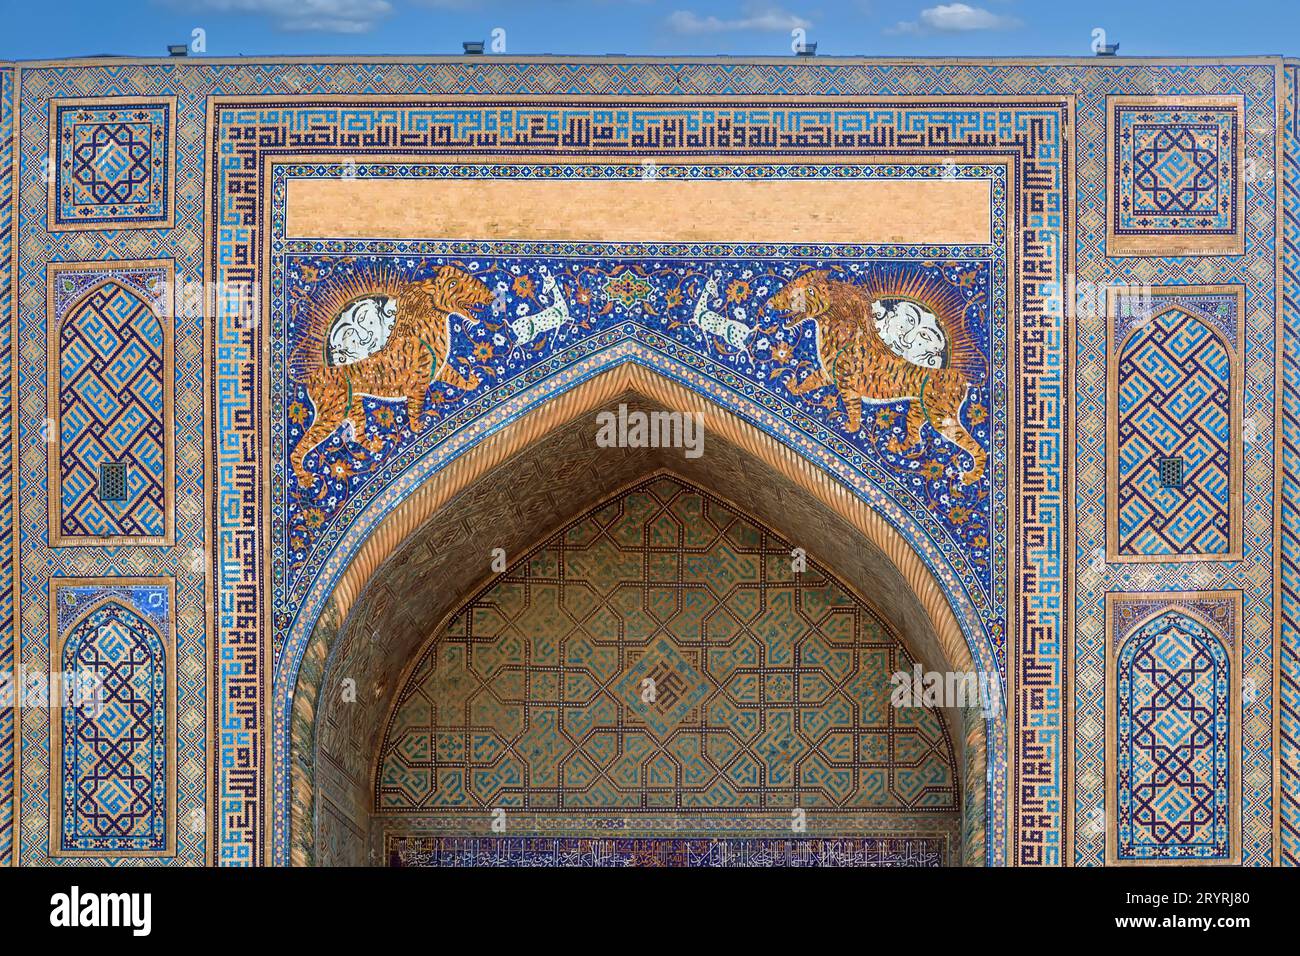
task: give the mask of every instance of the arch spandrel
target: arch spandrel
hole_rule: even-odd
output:
[[[624,356],[612,359],[613,365],[561,392],[527,409],[480,440],[470,435],[468,448],[433,473],[418,465],[402,475],[400,486],[354,521],[327,563],[335,573],[327,591],[319,577],[310,594],[318,595],[315,611],[309,594],[276,667],[277,685],[291,684],[304,639],[327,592],[345,617],[373,572],[392,555],[402,541],[451,498],[560,424],[605,407],[631,391],[669,409],[703,411],[708,432],[744,450],[848,520],[880,548],[902,573],[934,620],[947,657],[955,661],[976,659],[990,672],[996,671],[994,651],[981,631],[977,613],[966,594],[956,585],[942,586],[938,578],[950,576],[946,567],[930,568],[894,526],[893,521],[907,525],[909,535],[923,541],[924,535],[902,511],[888,519],[866,504],[849,488],[826,473],[826,468],[679,381]],[[734,395],[738,404],[757,413],[758,408]],[[878,495],[870,481],[863,481],[863,487]],[[950,604],[963,607],[960,620]]]

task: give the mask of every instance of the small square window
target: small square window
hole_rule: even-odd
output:
[[[1162,487],[1166,489],[1181,489],[1184,481],[1184,459],[1179,455],[1178,457],[1163,457],[1158,459],[1159,476]]]
[[[99,499],[105,503],[126,503],[128,496],[128,466],[126,462],[102,462],[100,466],[99,479]]]

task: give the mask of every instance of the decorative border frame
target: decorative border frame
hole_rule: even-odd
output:
[[[1278,571],[1275,594],[1278,635],[1274,673],[1274,841],[1276,866],[1300,866],[1300,327],[1296,320],[1300,312],[1300,62],[1291,60],[1280,67],[1279,89],[1282,109],[1278,168],[1282,176],[1277,203],[1287,211],[1278,237],[1280,274],[1279,323],[1280,372],[1278,397],[1280,453],[1283,463],[1277,489]]]
[[[20,562],[17,523],[19,496],[17,388],[18,306],[18,177],[20,157],[18,111],[20,99],[19,70],[7,63],[0,66],[0,434],[10,443],[11,453],[0,462],[0,670],[12,673],[18,665],[18,625],[16,605]],[[14,863],[19,821],[17,762],[20,735],[18,713],[13,707],[0,709],[0,867]]]
[[[173,546],[176,542],[175,515],[175,447],[174,422],[175,368],[174,364],[175,262],[171,259],[80,262],[50,262],[47,267],[47,349],[46,353],[47,421],[51,422],[47,444],[49,543],[50,548],[73,546],[114,547],[126,545]],[[62,497],[53,493],[61,482],[61,361],[59,338],[63,321],[76,305],[95,291],[117,281],[112,273],[142,268],[163,270],[166,276],[166,293],[161,314],[154,310],[163,332],[163,456],[164,460],[163,493],[164,535],[68,536],[62,532]],[[81,292],[60,316],[55,309],[55,283],[61,273],[93,271],[101,267],[105,278]]]
[[[52,718],[49,723],[50,768],[49,819],[49,853],[52,858],[172,858],[177,854],[176,813],[178,790],[178,773],[176,733],[178,687],[176,677],[177,646],[175,622],[176,581],[170,577],[104,577],[70,578],[52,576],[49,580],[49,630],[50,640],[49,673],[54,673],[61,660],[65,636],[58,631],[57,594],[62,588],[96,586],[126,588],[141,585],[167,588],[172,626],[161,636],[166,653],[165,669],[168,694],[166,699],[167,805],[164,811],[167,829],[166,848],[160,851],[120,850],[110,854],[98,851],[66,850],[58,847],[59,828],[56,824],[62,813],[62,787],[55,784],[62,781],[61,756],[61,721]]]
[[[1106,149],[1103,160],[1105,167],[1106,228],[1104,252],[1107,257],[1154,256],[1177,257],[1183,256],[1245,255],[1246,209],[1246,145],[1245,98],[1241,94],[1227,96],[1186,96],[1108,95],[1106,99]],[[1119,189],[1116,178],[1119,144],[1117,125],[1117,107],[1146,106],[1155,109],[1193,108],[1201,106],[1235,108],[1238,134],[1234,149],[1234,156],[1237,173],[1234,200],[1236,213],[1233,232],[1228,235],[1189,233],[1185,236],[1152,234],[1132,235],[1120,232],[1117,223],[1116,205],[1119,199]]]
[[[1243,847],[1241,789],[1243,754],[1242,721],[1242,697],[1243,675],[1241,663],[1243,592],[1239,590],[1203,591],[1108,592],[1105,597],[1106,653],[1106,704],[1105,865],[1113,866],[1232,866],[1241,864]],[[1226,646],[1231,666],[1229,706],[1230,719],[1229,818],[1230,856],[1228,860],[1185,859],[1119,860],[1117,856],[1117,758],[1116,751],[1118,703],[1115,696],[1117,689],[1116,660],[1119,645],[1139,627],[1159,615],[1179,607],[1216,632]],[[1233,617],[1231,633],[1224,634],[1186,603],[1208,601],[1232,601]],[[1142,618],[1122,636],[1113,634],[1115,610],[1120,604],[1148,603],[1161,605]]]
[[[1071,463],[1060,456],[1068,443],[1069,424],[1057,431],[1046,423],[1074,418],[1062,395],[1069,393],[1074,318],[1062,307],[1066,264],[1074,250],[1074,157],[1071,151],[1074,108],[1068,95],[919,96],[918,94],[879,99],[878,96],[831,101],[806,98],[792,104],[794,108],[850,109],[868,104],[899,110],[957,103],[1001,109],[1004,115],[1012,103],[1042,111],[1054,122],[1053,134],[1061,138],[1045,158],[1045,175],[1033,178],[1038,189],[1060,195],[1044,201],[1045,212],[1034,203],[1022,203],[1019,178],[1012,192],[1020,235],[1030,229],[1037,237],[1037,257],[1045,267],[1022,281],[1029,291],[1017,288],[1017,300],[1029,299],[1036,305],[1025,313],[1032,332],[1018,342],[1008,342],[1014,369],[1028,357],[1048,355],[1043,369],[1034,375],[1035,383],[1017,398],[1024,407],[1010,408],[1010,422],[1050,407],[1043,431],[1052,438],[1020,433],[1015,438],[1024,453],[1013,455],[1014,467],[1022,471],[1024,481],[1044,480],[1045,489],[1040,494],[1046,504],[1031,524],[1040,530],[1045,524],[1051,530],[1036,538],[1034,531],[1024,531],[1013,559],[1024,579],[1035,581],[1036,594],[1023,594],[1009,611],[1018,622],[1008,640],[1019,641],[1010,666],[1014,672],[1015,695],[1008,696],[1015,743],[1009,744],[1008,766],[1018,765],[1018,748],[1034,753],[1034,767],[1043,767],[1030,786],[1012,786],[1010,777],[1004,779],[1009,811],[991,816],[992,845],[1001,848],[1005,821],[1007,841],[1017,843],[1019,849],[994,852],[991,860],[999,861],[1020,852],[1024,862],[1060,862],[1068,823],[1058,817],[1058,826],[1045,826],[1044,817],[1064,814],[1066,716],[1063,714],[1063,696],[1048,689],[1065,685],[1065,648],[1075,607],[1069,596],[1075,586],[1066,577],[1059,541],[1068,533],[1073,514],[1057,497],[1068,484]],[[276,129],[292,111],[306,111],[321,105],[312,101],[269,101],[254,98],[209,98],[208,156],[211,157],[212,181],[208,181],[208,262],[212,265],[212,278],[232,281],[257,274],[252,235],[240,235],[239,239],[230,239],[231,229],[220,229],[222,210],[215,200],[233,188],[226,180],[235,153],[232,143],[257,143],[272,138],[275,147],[259,160],[247,159],[237,170],[238,178],[269,177],[269,170],[279,163],[337,163],[339,157],[394,164],[404,158],[386,153],[368,157],[356,144],[333,155],[323,150],[328,144],[315,140],[316,151],[296,152],[284,138],[228,129],[220,117],[229,113],[243,122],[256,120]],[[250,517],[242,524],[233,515],[222,515],[221,523],[213,522],[221,489],[215,488],[208,500],[209,533],[214,541],[230,542],[214,551],[211,580],[229,579],[234,574],[246,579],[246,572],[234,569],[256,559],[255,548],[234,545],[239,536],[246,535]],[[209,331],[207,351],[211,362],[213,345],[220,345],[226,376],[266,346],[256,336],[247,336],[232,315],[217,308],[217,320]],[[216,778],[217,806],[225,802],[262,799],[250,792],[251,784],[236,788],[230,782],[248,778],[242,759],[227,766],[213,750],[213,777]],[[245,630],[223,626],[214,610],[211,619],[215,656],[243,656],[248,640],[237,640],[233,632]],[[234,405],[260,406],[260,416],[270,416],[269,403],[242,393],[247,392],[246,382],[221,394],[239,395]],[[212,675],[215,682],[247,683],[253,659],[233,674],[214,665]],[[232,443],[228,461],[208,459],[209,476],[243,467]],[[226,686],[213,694],[213,719],[220,724],[222,707],[239,695]],[[208,387],[209,425],[218,413],[212,399],[223,390],[215,371]],[[355,96],[330,97],[330,109],[339,110],[359,107]],[[970,144],[971,153],[985,163],[996,144]],[[766,149],[752,159],[792,161],[792,154]],[[1018,159],[1017,176],[1026,150],[1023,141],[1001,147]],[[269,232],[256,239],[265,263],[273,237]],[[603,103],[660,103],[660,98],[618,98]],[[586,160],[610,159],[611,151],[577,152]],[[267,749],[274,761],[288,760],[276,740]],[[701,103],[702,95],[670,101],[673,108]],[[268,818],[268,829],[276,832],[276,860],[284,860],[277,829]],[[529,151],[513,143],[513,152],[550,156],[553,150]],[[228,568],[222,547],[240,552]],[[243,412],[221,405],[220,415],[239,417]],[[278,685],[269,689],[276,702],[287,691]],[[446,161],[465,161],[466,158],[448,150]],[[756,101],[768,107],[782,101],[769,97]],[[901,152],[924,150],[909,141]],[[247,195],[252,183],[243,183],[239,195]],[[866,151],[879,162],[881,153],[875,148]],[[256,229],[266,229],[265,211]],[[458,105],[473,103],[472,97],[458,100]],[[227,858],[245,853],[242,845]],[[254,747],[241,748],[251,758]],[[1028,630],[1039,632],[1039,637],[1027,637]],[[248,222],[231,213],[231,221]],[[1010,495],[1013,510],[1020,504]],[[558,100],[582,100],[564,95]],[[538,109],[538,103],[529,103],[529,109]],[[283,813],[272,800],[274,812]],[[274,723],[277,736],[282,724]],[[213,823],[222,830],[221,818]]]
[[[1132,328],[1121,343],[1115,340],[1120,299],[1127,289],[1113,286],[1106,289],[1106,486],[1106,561],[1118,564],[1175,564],[1200,561],[1241,561],[1243,556],[1243,533],[1242,500],[1244,492],[1243,410],[1245,395],[1245,288],[1239,284],[1181,285],[1151,287],[1153,306],[1147,319],[1152,320],[1170,311],[1181,311],[1202,322],[1222,341],[1221,332],[1178,303],[1158,304],[1161,298],[1182,298],[1199,295],[1232,295],[1236,301],[1235,342],[1230,343],[1232,359],[1230,375],[1229,520],[1228,551],[1222,553],[1163,555],[1120,554],[1118,528],[1119,366],[1124,347],[1140,328]]]
[[[50,164],[51,173],[48,177],[48,196],[46,212],[46,230],[51,233],[78,231],[103,231],[125,229],[171,229],[175,227],[175,211],[177,184],[174,166],[176,162],[177,112],[177,97],[173,95],[114,97],[110,102],[102,97],[52,98],[49,102],[49,144],[46,156]],[[128,107],[136,105],[166,106],[169,118],[165,160],[167,175],[166,212],[164,217],[147,219],[75,222],[58,222],[58,191],[59,135],[58,126],[59,110],[66,107],[87,106],[105,108],[110,105]]]

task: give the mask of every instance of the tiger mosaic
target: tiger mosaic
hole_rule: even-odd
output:
[[[886,405],[906,399],[905,438],[890,437],[888,449],[898,454],[921,443],[921,429],[925,423],[969,455],[972,464],[959,470],[964,485],[980,481],[988,456],[960,420],[974,374],[975,382],[983,384],[985,360],[967,332],[964,316],[968,303],[953,286],[927,278],[888,272],[874,272],[862,286],[831,278],[827,271],[806,273],[783,287],[768,303],[768,308],[791,315],[790,323],[814,322],[819,366],[801,382],[790,376],[784,383],[796,397],[827,386],[835,386],[845,406],[848,432],[858,432],[862,419],[862,404]],[[885,331],[900,322],[895,313],[903,311],[902,328],[886,340]],[[982,420],[987,413],[971,411]]]
[[[351,255],[295,256],[289,265],[286,303],[291,391],[288,464],[299,490],[289,490],[291,568],[296,569],[337,512],[380,466],[402,452],[426,427],[529,368],[557,348],[567,348],[629,321],[654,328],[725,365],[730,372],[799,398],[819,387],[809,402],[825,425],[886,467],[909,493],[921,495],[980,569],[983,589],[992,590],[990,482],[982,479],[993,436],[986,368],[991,274],[988,259],[911,262],[889,260],[836,262],[837,289],[849,290],[855,311],[851,320],[815,312],[816,292],[808,293],[807,319],[815,320],[824,337],[810,336],[787,316],[788,301],[828,274],[820,265],[774,260],[654,260],[647,264],[607,259],[518,258],[487,261],[438,255],[437,247],[425,247],[412,267],[410,256]],[[943,312],[940,361],[955,365],[933,368],[908,359],[885,346],[870,309],[915,300]],[[375,296],[395,302],[397,315],[384,347],[352,364],[328,365],[328,330],[357,300]],[[460,296],[437,307],[437,335],[400,344],[409,317],[440,297],[406,292],[445,282],[459,282]],[[748,322],[743,340],[730,340],[700,323],[701,304],[711,302],[733,323]],[[851,381],[823,382],[816,371],[798,385],[790,376],[829,360]],[[822,342],[838,334],[848,344],[828,360]],[[365,380],[369,368],[380,368],[391,382]],[[864,390],[876,411],[868,420],[861,413]],[[544,317],[562,310],[568,321],[552,323]],[[430,374],[435,354],[445,372]],[[869,356],[879,360],[879,372],[866,366]]]
[[[424,402],[429,384],[443,382],[462,391],[471,391],[480,381],[472,370],[466,378],[457,371],[450,354],[452,315],[476,322],[475,310],[492,302],[492,294],[482,282],[454,267],[441,267],[429,279],[405,284],[393,291],[395,320],[383,346],[352,361],[341,360],[327,349],[322,334],[333,332],[333,314],[315,320],[300,342],[291,367],[291,375],[305,386],[313,409],[313,425],[302,435],[290,458],[300,485],[308,488],[317,481],[303,467],[303,458],[342,423],[356,436],[362,396],[404,399],[410,431],[417,433],[424,429]]]

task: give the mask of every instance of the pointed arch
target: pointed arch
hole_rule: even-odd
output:
[[[1119,323],[1121,295],[1108,294],[1112,347],[1108,350],[1107,559],[1116,562],[1161,563],[1194,560],[1240,560],[1242,553],[1242,451],[1244,371],[1241,336],[1242,317],[1239,288],[1217,287],[1161,287],[1153,306]],[[1216,297],[1231,313],[1222,324],[1210,321],[1190,304],[1197,296]]]
[[[751,424],[736,412],[720,406],[663,373],[629,360],[609,367],[520,414],[390,500],[388,508],[360,534],[348,560],[331,561],[336,572],[329,587],[313,586],[320,595],[300,611],[277,667],[275,705],[277,815],[272,830],[289,838],[276,848],[276,862],[307,862],[314,857],[314,824],[322,799],[354,805],[343,793],[366,775],[360,766],[327,766],[332,783],[315,780],[317,723],[324,719],[318,694],[335,668],[352,669],[335,661],[342,647],[376,641],[362,598],[375,573],[389,561],[406,562],[400,548],[417,529],[431,525],[456,526],[470,488],[506,472],[549,437],[621,397],[640,397],[661,408],[704,411],[709,434],[750,464],[732,471],[763,470],[770,486],[789,489],[778,494],[796,496],[824,522],[834,522],[838,538],[855,543],[847,551],[872,555],[896,582],[885,591],[906,594],[914,609],[908,636],[927,643],[919,657],[934,669],[997,674],[988,640],[963,595],[940,583],[945,571],[931,569],[887,517],[818,465]],[[1001,774],[986,780],[987,761],[1003,759],[1007,716],[1001,707],[988,719],[964,713],[951,723],[955,746],[960,746],[963,788],[971,790],[963,856],[969,863],[994,860],[992,816],[1000,806]],[[362,738],[371,731],[353,722],[331,731]],[[447,588],[462,569],[454,568],[433,577]],[[373,691],[382,696],[396,692],[388,678]],[[386,646],[385,653],[409,661],[409,653]],[[514,480],[545,477],[527,472]],[[597,486],[603,475],[587,476]]]
[[[1241,707],[1240,592],[1161,593],[1107,595],[1107,673],[1110,698],[1107,710],[1107,862],[1112,865],[1238,863],[1241,857],[1240,812]]]

